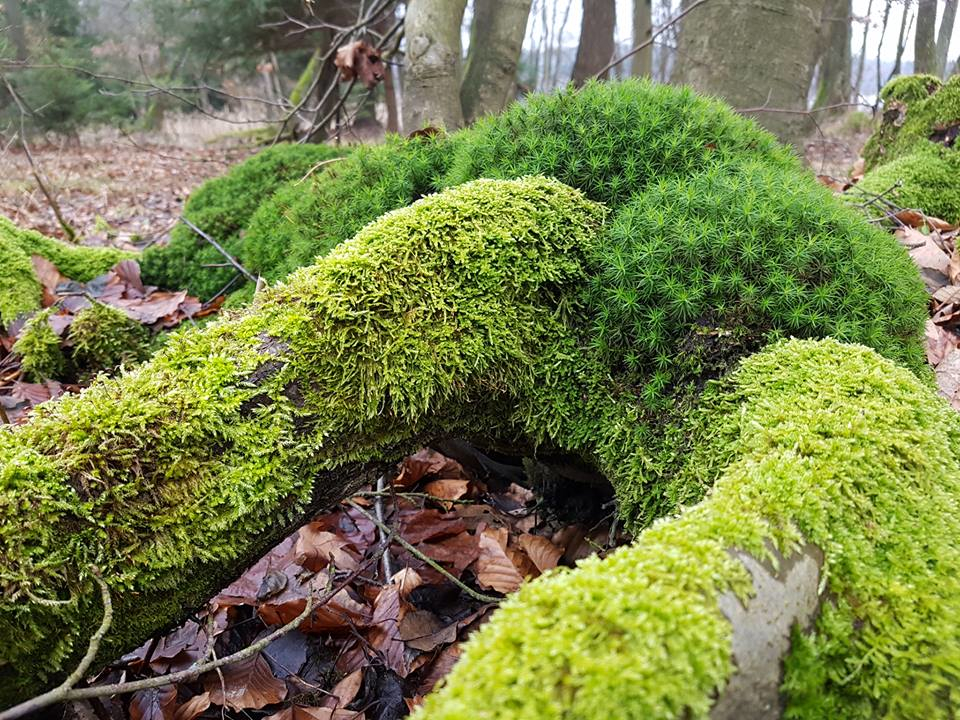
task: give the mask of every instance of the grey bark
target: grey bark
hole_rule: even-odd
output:
[[[883,17],[880,39],[879,38],[876,60],[876,93],[878,96],[883,86],[881,76],[881,51],[888,26],[889,16],[892,5],[892,0],[887,0]]]
[[[861,87],[863,76],[868,35],[870,25],[869,20],[873,5],[873,0],[869,0],[866,15],[863,21],[864,26],[856,73],[853,85],[854,90],[857,94],[861,94]]]
[[[468,123],[483,115],[499,113],[514,95],[518,64],[531,6],[531,0],[475,0],[469,54],[464,73],[460,96],[464,118]]]
[[[615,0],[583,0],[583,12],[579,44],[571,79],[575,85],[581,85],[603,68],[612,60],[614,51],[614,34],[616,18]],[[601,79],[609,78],[609,72],[605,72]]]
[[[461,61],[462,50],[460,31],[466,0],[408,0],[404,24],[407,47],[404,78],[403,123],[405,131],[409,132],[428,126],[441,126],[450,131],[463,126],[463,114],[460,101]]]
[[[681,79],[700,91],[721,97],[738,109],[769,108],[779,112],[756,112],[755,117],[765,127],[786,142],[797,143],[814,128],[811,118],[803,114],[807,107],[807,98],[814,70],[825,0],[739,0],[735,2],[706,3],[683,19],[679,34],[678,74]]]
[[[898,39],[895,62],[890,74],[887,79],[887,83],[894,77],[900,74],[902,70],[902,57],[905,50],[907,37],[909,33],[912,22],[913,15],[907,4],[904,8]]]
[[[633,0],[633,26],[632,39],[634,48],[649,40],[652,30],[652,0]],[[632,58],[631,67],[631,75],[638,77],[650,77],[652,73],[653,46],[651,45],[636,53]]]
[[[945,0],[944,10],[939,29],[937,39],[936,52],[937,74],[941,77],[945,77],[949,47],[956,19],[958,4],[958,0]]]
[[[827,0],[824,16],[818,86],[814,107],[821,107],[848,102],[851,90],[851,32],[852,0]]]
[[[936,74],[936,42],[935,35],[937,4],[936,0],[919,0],[917,14],[914,53],[914,73]]]

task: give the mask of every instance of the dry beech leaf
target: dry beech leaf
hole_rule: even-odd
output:
[[[423,580],[417,571],[411,568],[403,568],[394,574],[391,579],[391,583],[397,586],[399,590],[400,597],[405,600],[409,597],[410,593],[422,584]]]
[[[427,542],[417,545],[418,549],[433,560],[448,566],[452,565],[458,576],[472,563],[479,557],[480,553],[479,537],[465,531],[457,535],[434,542]]]
[[[56,290],[57,286],[70,280],[66,276],[62,275],[56,265],[49,260],[39,255],[32,255],[31,259],[35,274],[39,280],[42,286],[42,307],[49,307],[55,303],[58,297]]]
[[[131,720],[174,720],[177,691],[175,686],[169,685],[161,688],[154,688],[138,691],[131,698],[129,712]]]
[[[416,544],[427,540],[459,534],[466,529],[464,522],[456,513],[445,513],[435,509],[406,509],[399,512],[395,523],[400,535],[409,543]]]
[[[351,543],[334,533],[319,528],[316,523],[311,523],[300,528],[296,545],[297,562],[306,569],[315,572],[325,569],[332,561],[337,570],[352,571],[358,567],[358,558],[350,551],[353,547]]]
[[[406,649],[399,632],[399,626],[405,613],[405,603],[401,602],[399,588],[393,584],[382,587],[374,604],[373,617],[367,639],[371,646],[376,649],[381,656],[386,667],[393,671],[402,678],[408,676],[410,669],[405,654]]]
[[[429,448],[424,448],[404,459],[400,475],[395,479],[393,484],[399,487],[409,487],[415,484],[425,477],[432,477],[442,479],[460,479],[466,477],[462,467],[457,461]]]
[[[322,707],[310,707],[294,705],[283,709],[274,714],[268,716],[263,720],[365,720],[364,712]]]
[[[362,685],[363,679],[363,669],[358,669],[345,677],[338,682],[321,701],[321,706],[325,708],[344,708],[354,700]]]
[[[960,283],[960,243],[954,249],[949,262],[947,275],[948,274],[951,284],[956,284]]]
[[[926,351],[928,362],[935,367],[949,354],[956,351],[960,342],[960,338],[936,324],[931,320],[927,320],[925,328],[926,346]]]
[[[455,643],[443,649],[423,676],[417,691],[417,695],[426,695],[433,690],[437,683],[449,673],[460,656],[461,652],[459,643]]]
[[[498,532],[488,528],[483,531],[479,539],[480,554],[476,562],[476,574],[478,582],[484,587],[503,593],[508,593],[517,590],[523,581],[523,577],[505,551],[505,547],[500,542]]]
[[[410,647],[425,652],[433,651],[438,646],[451,643],[457,639],[458,623],[446,624],[430,610],[411,610],[405,614],[399,625],[399,637]]]
[[[921,228],[926,226],[932,229],[943,231],[949,231],[953,230],[957,227],[939,218],[928,216],[914,210],[907,209],[898,212],[894,215],[901,222],[913,228]]]
[[[536,578],[541,574],[537,567],[523,550],[513,547],[509,547],[504,551],[523,578]]]
[[[423,491],[435,498],[449,501],[458,500],[466,496],[469,492],[470,481],[465,479],[448,479],[450,478],[431,481],[424,486]],[[449,502],[447,506],[449,510]]]
[[[527,534],[522,534],[518,540],[519,546],[529,557],[538,570],[542,573],[555,568],[563,554],[563,550],[558,547],[547,538],[542,536]]]
[[[222,682],[219,674],[215,671],[207,673],[204,679],[204,688],[210,695],[211,704],[224,706],[233,710],[257,709],[285,700],[287,693],[286,683],[274,676],[266,659],[259,653],[248,659],[222,667]]]
[[[191,698],[176,709],[173,720],[192,720],[205,711],[211,704],[209,692],[204,692]]]

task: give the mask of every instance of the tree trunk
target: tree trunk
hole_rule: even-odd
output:
[[[853,89],[856,94],[860,95],[864,69],[865,67],[865,59],[870,22],[870,18],[873,5],[873,0],[869,0],[866,14],[863,20],[864,27],[859,55],[858,57],[857,70],[853,85]]]
[[[952,36],[956,18],[958,5],[958,0],[945,0],[944,10],[938,33],[936,51],[937,75],[945,78],[949,47]]]
[[[814,128],[810,118],[803,115],[815,65],[819,30],[826,0],[745,0],[735,3],[706,3],[685,17],[680,28],[678,62],[683,80],[702,92],[722,97],[736,108],[772,108],[782,112],[758,112],[754,115],[762,125],[786,142],[797,143]],[[793,115],[782,110],[801,111]]]
[[[883,86],[881,69],[882,67],[881,58],[881,53],[883,44],[888,26],[890,11],[894,0],[886,0],[886,4],[881,27],[881,32],[878,44],[875,73],[876,77],[876,94],[878,98]]]
[[[649,40],[652,30],[652,0],[633,0],[633,27],[632,40],[635,47]],[[652,73],[652,54],[653,48],[651,44],[633,56],[631,64],[631,75],[638,77],[650,77]]]
[[[469,54],[464,73],[460,96],[465,121],[469,123],[481,116],[500,112],[515,94],[517,67],[531,6],[531,0],[475,0]]]
[[[892,70],[886,82],[889,82],[892,78],[901,74],[902,68],[902,58],[906,47],[906,43],[912,24],[913,14],[908,5],[906,5],[903,12],[901,24],[898,37],[896,57]]]
[[[582,19],[580,38],[572,75],[572,82],[579,86],[595,75],[612,60],[615,48],[614,37],[616,14],[615,0],[583,0]],[[609,78],[609,72],[602,74],[602,79]]]
[[[460,98],[462,44],[460,33],[466,0],[410,0],[407,5],[405,20],[405,32],[407,49],[404,72],[403,122],[405,131],[410,132],[428,126],[439,126],[451,131],[463,126],[463,115]]]
[[[937,0],[919,0],[917,14],[914,53],[914,73],[936,74],[936,41],[935,34],[936,26]]]
[[[4,3],[6,21],[14,49],[15,59],[20,62],[28,60],[28,50],[23,16],[21,4],[21,0],[7,0]]]
[[[820,62],[818,87],[814,107],[820,107],[844,103],[849,100],[851,91],[851,32],[852,0],[827,0],[827,5],[824,11],[824,24],[823,41]]]

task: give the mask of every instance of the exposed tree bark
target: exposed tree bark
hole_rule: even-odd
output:
[[[678,67],[682,80],[701,91],[722,97],[736,108],[768,107],[783,110],[805,111],[816,60],[819,31],[826,0],[744,0],[736,3],[706,3],[683,19],[679,34]],[[810,118],[800,114],[762,112],[755,115],[759,122],[786,142],[797,142],[813,128]]]
[[[469,123],[481,116],[496,113],[502,110],[514,94],[517,68],[530,10],[532,0],[475,0],[469,54],[460,91],[460,97],[465,121]]]
[[[873,0],[869,0],[866,14],[863,18],[863,32],[857,66],[857,70],[853,85],[854,92],[860,95],[865,63],[865,59],[868,35],[870,26],[870,17],[873,5]]]
[[[913,20],[913,13],[909,5],[905,5],[898,37],[896,57],[893,67],[887,81],[900,74],[902,70],[902,58],[906,47],[906,43]]]
[[[616,17],[616,7],[615,0],[583,0],[581,32],[577,53],[571,79],[575,85],[581,85],[603,68],[612,60],[615,49],[614,36]],[[601,77],[605,80],[610,76],[608,72]]]
[[[405,32],[407,47],[404,84],[403,123],[406,131],[413,131],[426,126],[441,126],[451,131],[463,126],[463,114],[460,99],[461,65],[462,48],[460,30],[467,0],[410,0],[407,5],[405,20]]]
[[[882,88],[881,69],[881,56],[882,48],[888,26],[890,11],[894,0],[887,0],[886,3],[881,28],[881,34],[878,43],[876,62],[876,92],[878,96]]]
[[[937,38],[936,54],[937,74],[941,77],[945,77],[949,47],[952,36],[957,14],[958,0],[945,0],[943,16],[942,16]]]
[[[914,53],[914,73],[936,74],[936,39],[935,35],[936,27],[937,4],[936,0],[918,0]]]
[[[632,38],[634,46],[638,46],[649,38],[652,31],[652,0],[634,0],[633,7],[633,29]],[[631,67],[631,75],[638,77],[650,77],[652,73],[653,46],[651,45],[636,53],[632,58]]]
[[[28,58],[28,51],[23,17],[21,4],[21,0],[5,0],[4,5],[6,22],[14,48],[15,56],[16,60],[25,62]]]
[[[852,0],[827,0],[827,5],[824,11],[824,26],[822,50],[820,60],[818,87],[814,107],[821,107],[848,102],[851,90],[851,32]]]

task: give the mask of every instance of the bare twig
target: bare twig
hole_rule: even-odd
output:
[[[296,184],[301,183],[307,179],[319,168],[329,164],[343,160],[343,157],[336,157],[325,160],[319,162],[314,165],[298,180]]]
[[[87,650],[80,662],[70,675],[57,687],[51,690],[0,713],[0,720],[13,720],[30,714],[50,705],[73,699],[69,695],[73,688],[84,676],[96,657],[102,640],[112,624],[113,614],[113,608],[109,589],[96,568],[91,568],[92,574],[99,587],[104,611],[102,622],[97,630],[90,639]]]
[[[77,242],[77,234],[75,230],[66,220],[63,215],[59,204],[42,179],[42,175],[34,158],[27,140],[25,119],[29,112],[5,75],[0,74],[9,93],[17,106],[20,116],[20,129],[19,136],[20,144],[26,156],[31,168],[31,173],[44,196],[45,196],[59,224],[70,242]]]
[[[229,253],[214,239],[194,224],[184,216],[179,217],[188,227],[214,247],[228,262],[249,280],[256,283],[258,279],[253,275],[237,260]]]
[[[392,561],[389,550],[390,540],[390,534],[381,528],[386,525],[384,511],[384,491],[386,484],[386,477],[385,473],[381,473],[377,481],[377,495],[375,499],[375,511],[377,519],[381,527],[378,529],[380,533],[380,542],[383,548],[382,563],[384,578],[385,582],[389,582],[393,575]]]
[[[652,32],[646,40],[633,48],[623,55],[614,59],[600,70],[592,77],[598,80],[612,68],[654,43],[656,38],[692,11],[709,0],[696,0],[680,13]]]
[[[347,504],[377,526],[380,531],[386,534],[391,541],[395,541],[415,557],[424,562],[452,582],[470,597],[481,602],[498,604],[502,599],[496,597],[483,594],[471,588],[453,575],[439,564],[403,538],[387,525],[379,521],[376,517],[354,502],[350,501]]]

